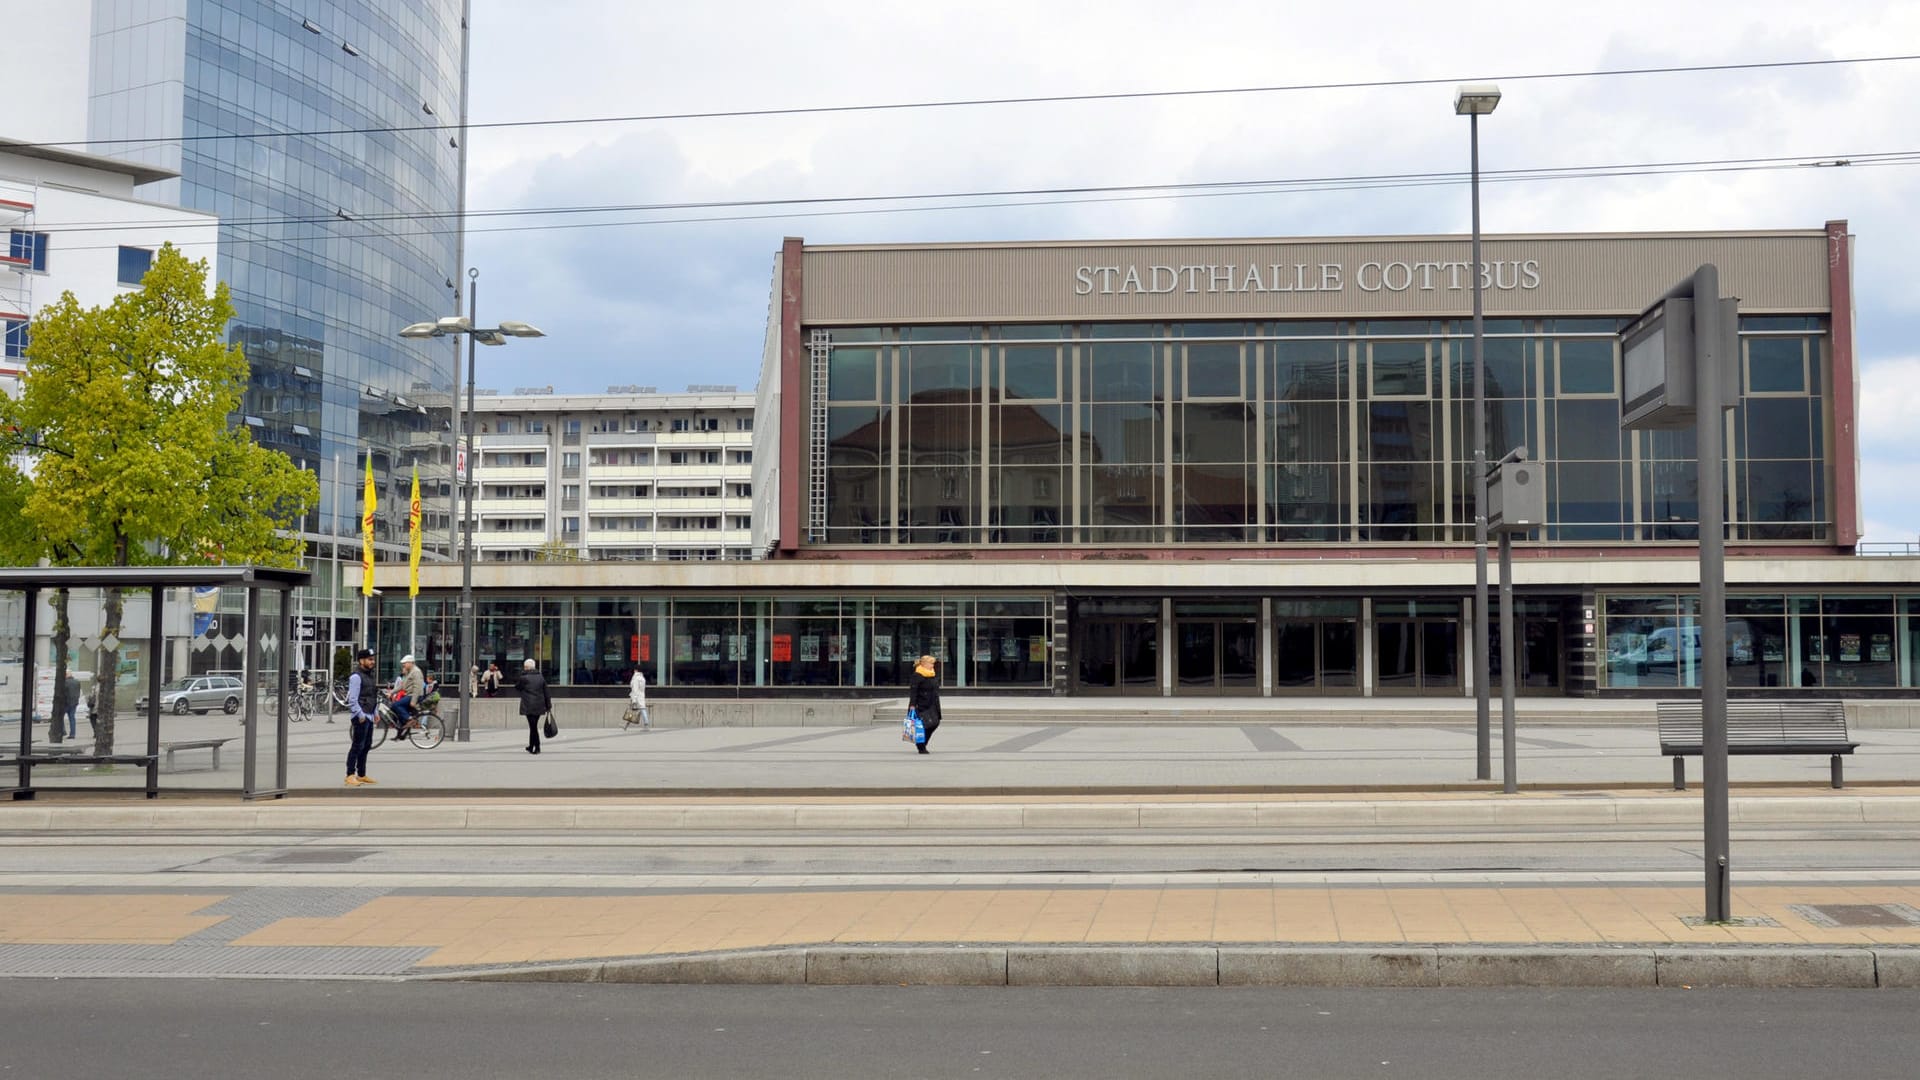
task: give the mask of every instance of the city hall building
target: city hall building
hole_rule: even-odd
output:
[[[902,687],[915,656],[936,655],[950,690],[1060,695],[1470,696],[1474,576],[1472,279],[1466,237],[1335,238],[814,246],[789,238],[777,254],[753,434],[753,562],[478,566],[480,658],[515,666],[533,656],[564,686],[573,670],[642,667],[659,693],[695,696],[868,696]],[[1689,431],[1622,431],[1620,328],[1703,262],[1717,265],[1724,294],[1740,297],[1739,395],[1724,447],[1731,682],[1739,692],[1909,696],[1920,682],[1920,559],[1861,556],[1851,242],[1844,221],[1819,229],[1725,233],[1508,235],[1486,238],[1481,266],[1489,461],[1522,447],[1546,474],[1547,522],[1515,543],[1516,689],[1528,695],[1635,696],[1698,683],[1696,447]],[[457,565],[425,568],[422,610],[448,657]],[[387,600],[383,641],[406,609]]]

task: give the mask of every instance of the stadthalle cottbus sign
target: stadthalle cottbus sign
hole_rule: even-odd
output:
[[[1472,284],[1469,261],[1366,261],[1351,268],[1343,262],[1296,263],[1080,265],[1074,273],[1075,295],[1126,295],[1342,292],[1350,285],[1365,293],[1471,290]],[[1482,261],[1481,284],[1487,290],[1536,289],[1542,284],[1539,259]]]

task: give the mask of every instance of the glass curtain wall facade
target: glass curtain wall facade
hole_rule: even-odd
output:
[[[1473,373],[1470,323],[1454,320],[870,327],[833,330],[828,362],[827,545],[1025,544],[1465,544],[1472,540],[1471,432]],[[1491,320],[1485,326],[1490,461],[1519,446],[1546,465],[1549,502],[1545,541],[1634,542],[1698,537],[1692,432],[1622,432],[1616,319]],[[1830,382],[1825,319],[1763,317],[1742,319],[1742,394],[1732,417],[1730,539],[1823,542],[1829,532],[1825,385]]]
[[[1839,592],[1756,593],[1733,592],[1727,600],[1727,661],[1731,688],[1895,689],[1920,687],[1920,598],[1908,594]],[[1599,596],[1603,617],[1601,639],[1605,652],[1599,685],[1607,689],[1698,687],[1701,663],[1697,593],[1612,593]]]
[[[464,278],[458,218],[464,148],[450,130],[392,130],[461,122],[465,0],[316,0],[291,6],[239,0],[74,0],[95,5],[89,131],[96,152],[144,160],[181,172],[180,178],[142,188],[141,195],[217,214],[221,221],[217,275],[231,286],[237,315],[230,332],[252,365],[252,384],[236,420],[249,426],[256,442],[282,451],[321,477],[321,498],[308,532],[355,536],[365,456],[370,454],[381,494],[375,539],[404,549],[411,467],[419,464],[430,548],[449,547],[452,443],[449,428],[455,357],[448,343],[403,342],[394,335],[403,325],[460,310]]]
[[[553,684],[570,687],[625,687],[636,667],[644,670],[651,686],[678,688],[773,688],[777,690],[902,687],[920,654],[937,657],[946,687],[1041,690],[1048,685],[1052,624],[1049,600],[1043,596],[601,596],[553,597],[495,595],[476,599],[477,660],[481,669],[496,662],[511,683],[531,657]],[[375,648],[381,673],[393,672],[410,639],[424,643],[416,652],[429,672],[446,674],[456,661],[457,599],[422,597],[415,608],[404,598],[383,598],[376,613]]]

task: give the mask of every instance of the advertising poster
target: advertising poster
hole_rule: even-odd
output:
[[[707,633],[700,636],[700,661],[717,661],[721,659],[720,644],[720,635],[716,633]]]
[[[1840,662],[1858,662],[1861,658],[1861,635],[1857,633],[1843,633],[1838,636],[1839,656]]]
[[[939,663],[944,664],[948,662],[949,656],[948,639],[943,636],[937,636],[932,639],[930,653]]]
[[[643,633],[636,639],[634,660],[641,662],[651,662],[651,635]]]
[[[974,661],[981,663],[992,662],[993,656],[991,642],[981,641],[976,644],[974,651]]]
[[[1869,659],[1875,662],[1887,662],[1892,660],[1891,634],[1877,633],[1871,637]]]
[[[892,662],[894,655],[892,635],[878,634],[873,637],[873,659],[877,662]]]
[[[1000,646],[1000,658],[1005,661],[1018,661],[1020,653],[1020,642],[1018,638],[1010,636],[1001,639]]]
[[[1825,635],[1809,635],[1808,642],[1808,649],[1809,659],[1820,662],[1824,662],[1830,660],[1827,652]]]
[[[800,661],[804,663],[818,662],[820,658],[820,635],[807,634],[800,637]]]
[[[917,659],[922,653],[921,637],[917,631],[903,631],[900,636],[899,651],[900,656],[907,659]]]
[[[693,658],[693,639],[691,634],[675,634],[673,638],[673,652],[672,657],[674,662],[690,662]]]
[[[1046,658],[1046,639],[1041,636],[1034,636],[1029,639],[1028,660],[1034,663],[1043,663]]]
[[[846,636],[841,634],[833,634],[828,636],[828,661],[833,662],[844,662],[846,658],[845,644]]]
[[[792,635],[783,633],[775,633],[772,638],[771,659],[775,662],[783,663],[792,661]]]
[[[729,634],[727,638],[727,660],[737,662],[747,660],[747,637],[743,634]]]

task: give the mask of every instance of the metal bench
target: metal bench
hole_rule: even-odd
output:
[[[1852,755],[1859,744],[1848,740],[1844,704],[1835,700],[1780,701],[1730,700],[1727,704],[1727,737],[1729,755],[1827,755],[1831,761],[1831,787],[1843,788],[1842,755]],[[1657,713],[1661,755],[1673,757],[1674,790],[1685,790],[1684,756],[1701,756],[1703,739],[1702,706],[1699,700],[1657,702]]]
[[[179,741],[162,744],[161,748],[166,756],[162,771],[174,772],[174,756],[176,752],[186,750],[210,749],[212,754],[212,771],[219,771],[221,747],[232,738],[216,738],[199,740]]]

